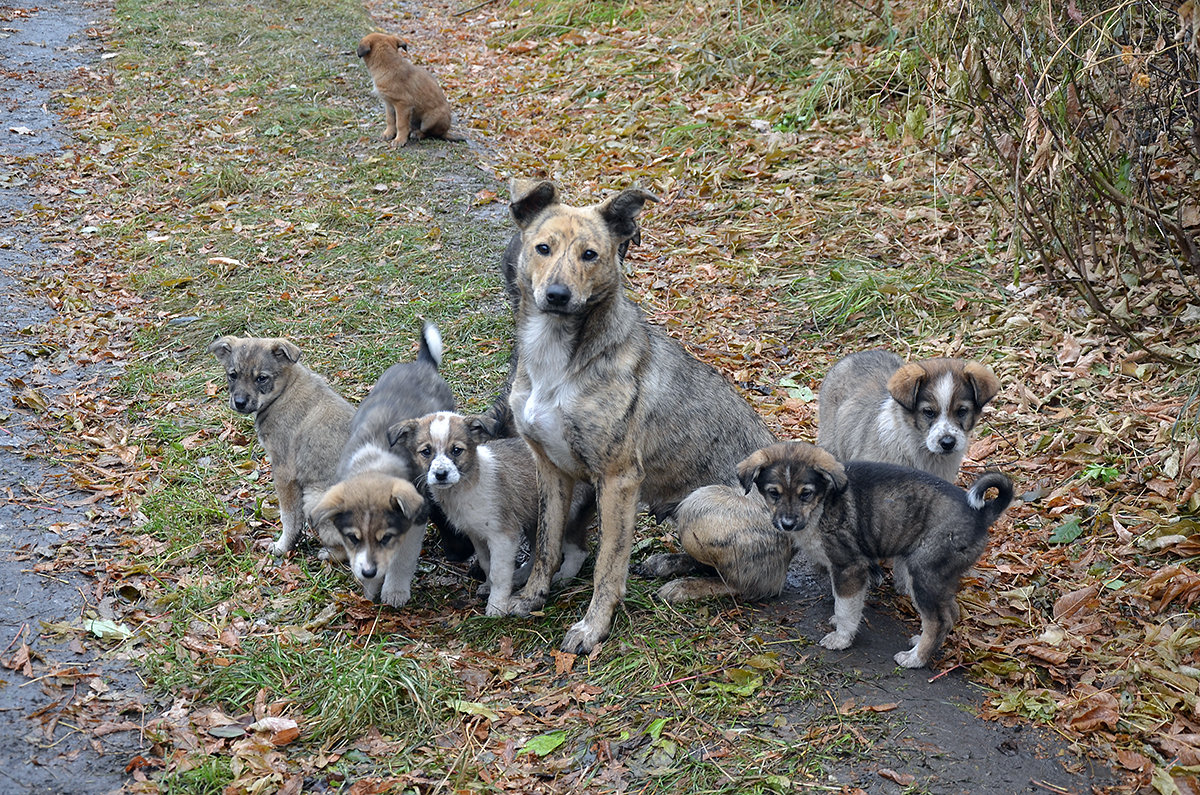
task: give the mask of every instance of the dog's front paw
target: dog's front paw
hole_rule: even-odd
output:
[[[389,587],[385,584],[382,590],[382,602],[396,608],[400,608],[410,599],[411,593],[410,588],[406,586],[396,587]]]
[[[692,582],[690,578],[673,580],[659,588],[655,595],[658,600],[670,604],[678,604],[696,598],[692,591],[691,586]]]
[[[915,645],[914,648],[899,652],[893,656],[897,664],[905,668],[920,668],[926,665],[927,661],[921,659],[917,652]]]
[[[491,592],[491,586],[490,582],[482,582],[477,589],[477,595],[481,598],[487,598]]]
[[[584,619],[574,625],[567,631],[561,647],[564,652],[575,654],[590,654],[596,646],[608,636],[608,632],[590,626]]]
[[[853,642],[853,634],[838,630],[834,630],[823,637],[819,642],[822,647],[831,650],[840,650],[848,648]]]
[[[507,612],[508,615],[527,617],[544,606],[546,599],[546,595],[542,594],[526,595],[523,591],[521,594],[510,599]]]
[[[485,615],[489,617],[498,617],[507,615],[509,611],[509,599],[489,598],[488,602],[485,609]]]

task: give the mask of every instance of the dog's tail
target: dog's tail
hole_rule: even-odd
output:
[[[431,322],[426,321],[423,327],[417,361],[423,361],[430,364],[436,369],[440,368],[443,354],[443,343],[441,335],[436,325]]]
[[[990,526],[1010,504],[1014,495],[1012,483],[1008,477],[1000,472],[991,471],[985,473],[974,482],[967,492],[967,501],[969,506],[979,512],[986,525]],[[991,488],[995,488],[998,492],[997,496],[990,500],[985,499],[986,492]]]

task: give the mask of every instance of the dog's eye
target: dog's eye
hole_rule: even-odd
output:
[[[936,417],[937,413],[935,409],[931,407],[925,407],[920,411],[924,417],[928,419],[932,419]]]
[[[360,538],[357,533],[351,532],[343,532],[344,539],[352,545],[357,546],[360,542]]]
[[[235,371],[229,371],[227,375],[229,381],[235,381],[239,374]]]
[[[587,249],[582,252],[581,258],[585,261],[591,261],[597,258],[598,254],[597,252],[591,249]]]
[[[964,420],[968,417],[969,413],[969,409],[966,407],[961,407],[956,411],[957,416],[960,420]]]
[[[386,533],[380,540],[380,544],[384,546],[388,545],[395,538],[395,534],[391,533]]]
[[[543,256],[546,256],[550,254],[550,246],[544,243],[540,243],[535,246],[537,253]]]
[[[805,503],[809,502],[813,499],[815,492],[812,488],[804,488],[798,496],[799,502]]]
[[[270,377],[264,374],[260,374],[255,378],[256,384],[263,385],[270,381]]]
[[[778,501],[782,495],[782,491],[777,487],[769,487],[765,489],[765,496],[772,501]]]
[[[454,445],[450,450],[450,452],[453,457],[457,457],[464,452],[464,448],[458,445]]]
[[[430,447],[427,445],[419,449],[418,452],[422,457],[427,459],[431,457],[432,451]]]

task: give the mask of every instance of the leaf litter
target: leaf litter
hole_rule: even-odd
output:
[[[401,31],[442,82],[465,127],[489,139],[480,156],[496,177],[545,175],[582,201],[635,182],[659,194],[629,261],[631,286],[651,317],[732,378],[782,437],[813,438],[820,375],[847,349],[885,345],[907,356],[960,355],[984,359],[1005,384],[965,465],[968,473],[993,465],[1012,474],[1026,496],[1000,525],[963,591],[964,619],[948,641],[942,668],[962,667],[992,690],[989,717],[1050,723],[1083,751],[1119,762],[1131,788],[1194,791],[1200,758],[1196,621],[1200,447],[1195,440],[1196,378],[1141,354],[1031,273],[1014,286],[1001,219],[973,187],[972,171],[987,168],[970,151],[951,163],[915,140],[889,140],[837,93],[836,78],[889,54],[882,41],[814,51],[789,64],[766,48],[731,49],[732,34],[770,20],[734,19],[733,11],[681,3],[655,10],[632,2],[606,16],[546,22],[549,11],[487,5],[467,11],[432,2],[418,15],[372,3],[376,25]],[[31,385],[20,403],[52,431],[52,456],[71,463],[75,485],[95,496],[94,517],[125,549],[96,566],[103,588],[133,597],[81,629],[147,659],[147,640],[170,636],[176,617],[192,616],[173,665],[196,673],[148,730],[155,753],[130,762],[131,791],[155,791],[157,770],[186,777],[211,753],[226,759],[226,792],[297,791],[307,776],[341,783],[365,759],[402,758],[413,764],[400,775],[358,778],[349,791],[426,791],[477,778],[498,790],[617,789],[658,777],[686,787],[685,756],[702,766],[742,753],[733,724],[763,712],[756,691],[787,695],[782,666],[759,665],[769,631],[738,610],[720,620],[707,607],[685,615],[674,629],[687,645],[713,653],[700,668],[678,660],[651,637],[625,643],[654,666],[639,673],[641,694],[626,699],[620,665],[542,653],[553,641],[509,635],[473,617],[474,606],[455,596],[396,614],[344,596],[322,607],[289,602],[288,592],[312,583],[344,593],[349,583],[298,560],[271,567],[260,552],[274,522],[268,478],[248,426],[211,407],[220,394],[211,380],[188,395],[183,367],[145,370],[139,389],[48,394]],[[58,311],[45,331],[77,362],[162,362],[206,311],[230,311],[231,298],[195,292],[198,277],[219,284],[247,268],[276,266],[288,281],[266,305],[285,312],[298,295],[336,308],[340,291],[302,266],[336,254],[358,211],[370,219],[429,219],[421,205],[392,202],[390,182],[370,182],[366,199],[343,194],[347,214],[319,221],[288,218],[307,191],[328,200],[333,163],[288,142],[264,114],[252,77],[218,76],[211,44],[194,41],[197,75],[171,85],[146,64],[118,59],[80,74],[81,88],[59,99],[82,141],[37,174],[65,206],[39,211],[48,241],[68,254],[66,267],[30,285]],[[365,726],[360,735],[305,742],[315,718],[284,697],[303,674],[215,697],[211,682],[249,659],[246,649],[278,640],[282,649],[318,644],[432,660],[457,697],[417,707],[436,728],[415,742]],[[227,460],[230,474],[200,507],[215,529],[181,550],[158,527],[164,485],[182,474],[173,458],[198,452]],[[234,169],[204,173],[197,163],[161,161],[154,134],[190,139],[205,163],[217,155]],[[811,782],[805,755],[755,746],[783,780]],[[245,587],[235,593],[205,567],[205,555],[236,556]],[[203,596],[203,610],[152,603],[163,585]],[[187,99],[198,95],[220,112],[197,136]],[[573,588],[546,620],[550,629],[586,595]],[[166,172],[156,193],[131,189],[151,166]],[[34,674],[21,646],[3,664]],[[364,75],[333,71],[328,79],[342,89]],[[178,295],[196,296],[190,313],[167,308]],[[683,696],[694,722],[670,721]],[[648,622],[651,609],[634,600],[631,621]],[[272,218],[251,211],[260,198],[276,203]],[[476,206],[499,199],[487,189],[471,194]],[[129,270],[103,242],[117,237]],[[351,378],[356,368],[344,359],[334,379]],[[158,130],[128,124],[130,118],[152,119]],[[205,228],[225,246],[196,239]],[[113,91],[113,82],[154,91]]]

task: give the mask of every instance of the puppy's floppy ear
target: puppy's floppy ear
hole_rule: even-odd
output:
[[[392,508],[403,515],[415,524],[426,521],[428,516],[428,510],[423,498],[413,485],[409,481],[397,478],[393,483],[390,502]]]
[[[371,44],[367,42],[367,37],[364,37],[359,44],[356,51],[359,58],[365,58],[371,51]]]
[[[832,494],[839,494],[847,488],[848,484],[848,479],[843,465],[835,460],[832,460],[816,467],[816,470],[826,481]]]
[[[398,37],[392,35],[392,38],[398,50],[403,50],[406,52],[408,51],[408,47],[406,42]]]
[[[387,437],[389,446],[393,447],[400,443],[408,444],[409,440],[414,437],[419,420],[415,419],[411,419],[392,424],[387,431]]]
[[[321,495],[309,512],[311,521],[314,526],[329,520],[335,515],[343,510],[343,496],[344,486],[339,483],[333,486]]]
[[[966,363],[963,369],[964,377],[972,387],[974,391],[976,404],[981,408],[993,399],[999,391],[1000,383],[994,373],[987,367],[974,361]]]
[[[902,406],[910,412],[916,409],[917,395],[926,376],[925,370],[918,363],[910,363],[904,365],[895,372],[888,381],[887,388],[890,395]]]
[[[270,352],[278,359],[285,359],[294,364],[301,358],[301,351],[295,344],[288,340],[284,339],[280,339],[275,341]]]
[[[474,415],[466,418],[466,423],[469,435],[478,444],[486,443],[494,438],[494,431],[487,417],[482,415]]]
[[[598,211],[614,236],[622,242],[633,239],[636,235],[640,239],[637,218],[647,201],[657,202],[659,198],[639,188],[631,188],[620,192],[599,205]]]
[[[233,344],[237,341],[237,337],[227,336],[223,336],[213,341],[207,348],[207,352],[215,356],[216,359],[223,364],[227,364],[233,352]]]
[[[768,456],[765,449],[759,449],[738,464],[737,468],[739,479],[747,495],[754,489],[757,478],[762,469],[768,462]]]
[[[559,197],[556,185],[548,180],[539,181],[515,178],[510,181],[511,213],[518,226],[523,229],[527,228],[538,215],[551,205],[559,203]]]

